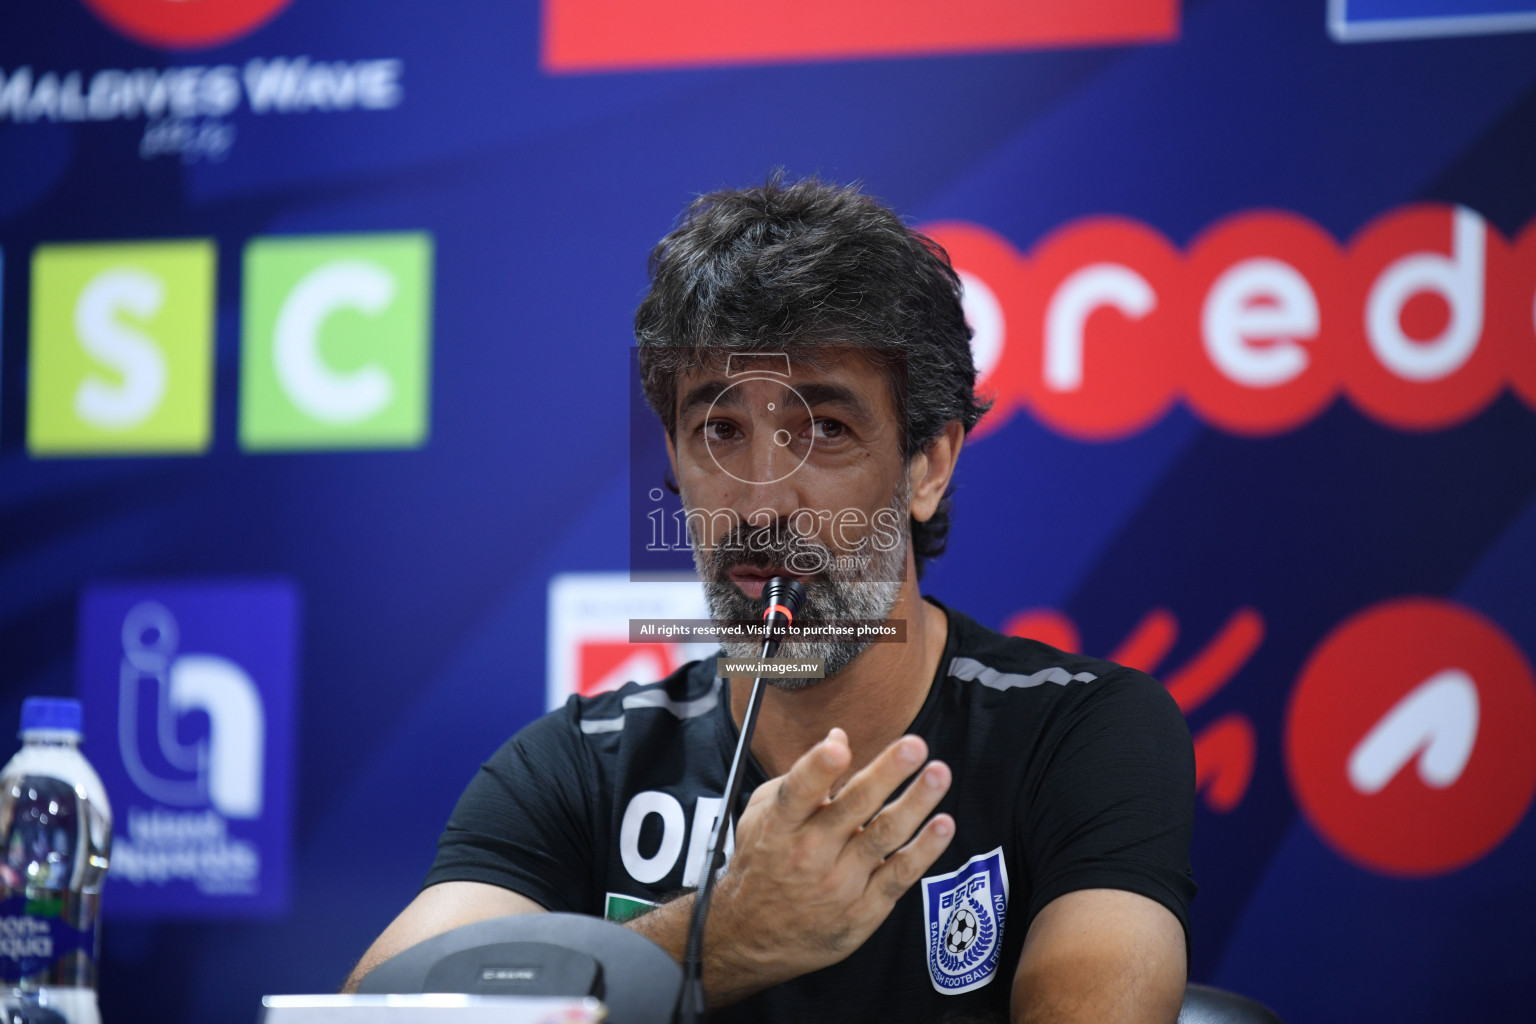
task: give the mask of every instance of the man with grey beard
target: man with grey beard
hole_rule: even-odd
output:
[[[753,622],[760,617],[762,606],[729,577],[732,571],[744,566],[763,572],[780,565],[800,580],[807,594],[799,616],[803,623],[885,623],[900,596],[900,587],[909,547],[907,531],[895,533],[895,543],[881,543],[879,533],[866,534],[857,551],[840,554],[795,529],[792,519],[788,529],[740,529],[711,549],[695,541],[691,550],[712,618],[716,623]],[[836,677],[873,641],[867,638],[848,640],[790,637],[781,642],[779,657],[789,661],[821,660],[824,677]],[[721,649],[732,658],[751,658],[760,653],[760,642],[722,638]],[[887,522],[900,525],[908,519],[909,491],[904,485],[887,511]],[[817,682],[813,678],[776,677],[772,682],[782,690],[802,689]]]
[[[1189,845],[1194,793],[1193,753],[1181,713],[1157,681],[1131,669],[994,632],[918,590],[923,568],[946,548],[954,473],[965,438],[987,407],[978,399],[958,277],[941,249],[856,188],[771,179],[762,187],[700,196],[651,254],[651,289],[635,315],[642,385],[659,424],[715,624],[759,619],[765,585],[776,575],[799,579],[809,596],[798,622],[901,624],[901,642],[795,641],[782,655],[823,660],[824,677],[777,680],[764,696],[738,807],[722,807],[727,768],[747,705],[748,688],[721,678],[716,657],[687,664],[665,679],[582,699],[523,728],[486,762],[453,811],[423,889],[362,958],[349,984],[398,951],[448,929],[500,914],[570,911],[621,920],[680,960],[710,832],[723,813],[731,827],[704,940],[703,979],[711,1017],[723,1022],[960,1021],[1172,1023],[1179,1010],[1188,964]],[[731,641],[727,654],[758,653]]]

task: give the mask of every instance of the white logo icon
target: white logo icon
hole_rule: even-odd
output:
[[[1440,790],[1449,787],[1461,777],[1474,748],[1478,730],[1479,702],[1475,681],[1461,669],[1449,668],[1430,677],[1403,697],[1371,730],[1350,753],[1347,770],[1351,784],[1362,794],[1371,795],[1383,789],[1408,763],[1418,758],[1417,772],[1423,784]]]
[[[159,602],[147,601],[134,606],[125,617],[122,630],[123,656],[120,673],[119,741],[127,773],[144,794],[165,804],[184,807],[211,806],[227,819],[250,819],[261,815],[265,727],[264,709],[257,688],[245,670],[230,660],[212,654],[176,654],[180,635],[174,615]],[[140,744],[141,687],[154,687],[155,736],[160,755],[168,765],[190,777],[168,778],[147,766]],[[208,738],[188,745],[177,738],[177,719],[193,712],[205,712],[209,722]]]

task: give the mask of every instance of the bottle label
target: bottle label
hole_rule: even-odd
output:
[[[13,893],[0,901],[0,981],[12,983],[41,974],[72,953],[89,960],[94,952],[94,928],[78,929],[64,919],[64,903],[62,899],[28,899],[25,895]]]

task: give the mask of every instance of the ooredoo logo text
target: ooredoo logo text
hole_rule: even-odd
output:
[[[226,43],[249,33],[269,21],[289,4],[292,0],[84,0],[87,6],[111,27],[132,39],[152,46],[175,49],[193,49]]]
[[[951,220],[924,229],[948,250],[965,288],[964,302],[982,386],[997,399],[982,428],[994,429],[1021,408],[1055,431],[1080,439],[1111,440],[1148,428],[1178,400],[1214,428],[1242,436],[1268,436],[1301,427],[1342,395],[1366,416],[1400,431],[1439,431],[1473,417],[1506,389],[1536,408],[1536,224],[1509,240],[1469,207],[1419,204],[1385,212],[1342,246],[1305,217],[1279,210],[1240,211],[1205,230],[1181,251],[1151,227],[1123,217],[1092,217],[1064,225],[1025,254],[984,226]]]

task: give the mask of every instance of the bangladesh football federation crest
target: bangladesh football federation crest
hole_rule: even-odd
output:
[[[943,994],[958,994],[990,983],[998,966],[1007,907],[1008,879],[1001,846],[988,853],[975,856],[955,872],[922,878],[930,976],[935,989]]]

